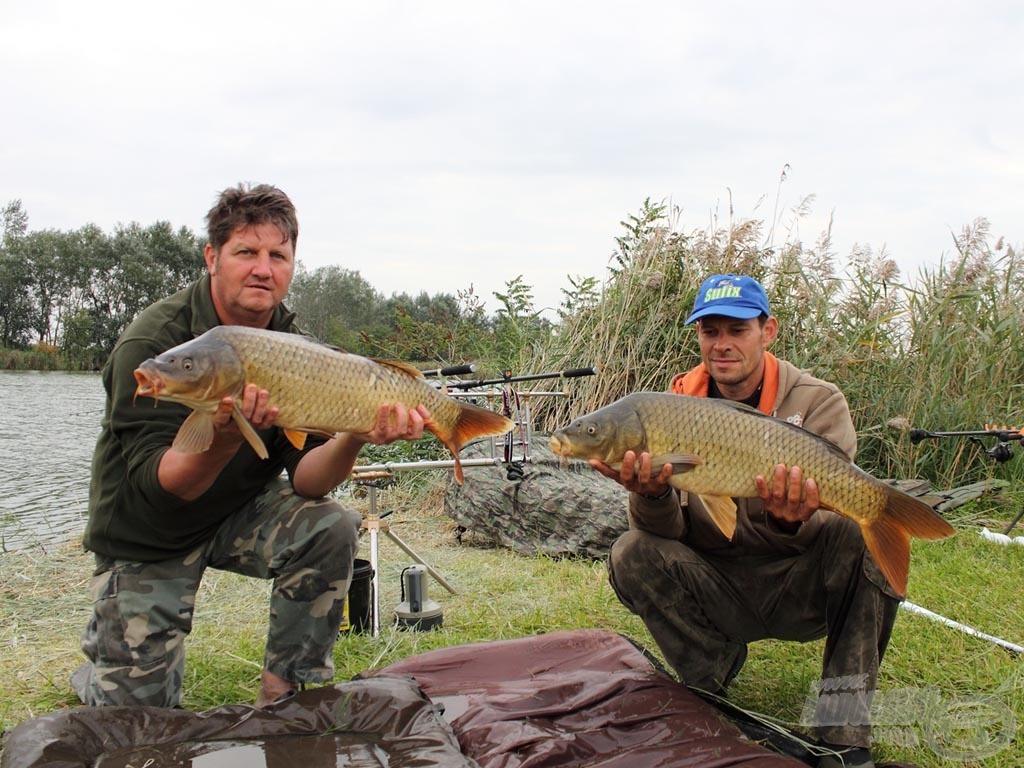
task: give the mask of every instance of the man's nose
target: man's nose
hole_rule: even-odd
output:
[[[728,336],[720,335],[715,338],[713,346],[716,351],[728,351],[731,347],[731,340]]]
[[[272,275],[271,264],[271,258],[268,252],[260,252],[253,265],[252,272],[257,275],[264,277],[268,277]]]

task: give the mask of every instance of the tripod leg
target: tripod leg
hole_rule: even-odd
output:
[[[1004,535],[1009,535],[1010,533],[1017,524],[1024,516],[1024,506],[1022,506],[1021,512],[1019,512],[1011,522],[1004,532]]]
[[[371,592],[371,618],[372,636],[377,637],[379,633],[379,593],[378,582],[379,566],[378,547],[379,541],[378,530],[372,527],[369,531],[369,558],[372,575],[370,588]]]
[[[388,528],[385,532],[392,541],[417,562],[425,567],[429,574],[443,587],[450,593],[454,595],[459,593],[451,586],[444,577],[424,560],[396,534]]]

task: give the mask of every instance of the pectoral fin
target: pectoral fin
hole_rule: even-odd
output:
[[[198,410],[194,410],[185,420],[180,427],[172,444],[174,449],[184,453],[201,453],[208,450],[214,439],[213,413]],[[244,416],[236,403],[232,415],[242,434],[258,456],[263,459],[267,459],[269,454],[263,442],[255,430]]]
[[[316,429],[286,428],[283,430],[286,437],[295,448],[300,450],[304,447],[307,436],[311,434],[321,436],[330,439],[334,438],[336,434],[324,430]]]
[[[651,456],[652,475],[655,470],[659,470],[666,463],[671,464],[673,468],[673,474],[681,474],[687,472],[704,463],[702,458],[696,455],[688,454],[660,454]]]
[[[213,418],[213,413],[194,410],[180,426],[172,445],[175,450],[184,453],[201,453],[209,449],[214,437]]]
[[[256,454],[262,459],[267,459],[269,454],[265,445],[256,431],[242,413],[236,400],[233,410],[232,416],[243,436],[253,449]]]
[[[737,521],[737,506],[732,498],[720,496],[699,496],[711,518],[727,539],[731,541],[735,533]]]

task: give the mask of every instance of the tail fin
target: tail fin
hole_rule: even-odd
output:
[[[454,471],[457,482],[461,484],[464,478],[459,453],[462,447],[473,438],[505,434],[513,428],[514,422],[506,417],[488,409],[468,403],[460,402],[458,419],[451,433],[447,433],[438,423],[431,419],[426,422],[425,427],[439,438],[452,454],[455,462]]]
[[[910,561],[910,536],[906,530],[889,518],[883,517],[869,524],[862,525],[861,530],[866,546],[888,582],[901,597],[906,595]]]
[[[945,520],[927,503],[888,484],[884,484],[886,499],[886,513],[903,527],[910,536],[927,540],[947,539],[955,533],[955,529]]]
[[[956,530],[928,504],[885,483],[886,509],[881,517],[862,526],[862,533],[867,547],[889,583],[900,595],[905,596],[906,592],[910,561],[910,537],[914,537],[929,540],[944,539],[954,534]]]

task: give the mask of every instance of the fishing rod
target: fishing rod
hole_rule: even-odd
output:
[[[476,372],[476,364],[464,364],[433,369],[423,370],[422,373],[425,377],[438,376],[444,377],[451,376],[471,374]]]
[[[583,367],[579,368],[572,368],[561,371],[548,372],[536,374],[530,374],[513,376],[509,370],[503,376],[496,378],[448,382],[447,387],[457,389],[471,389],[491,385],[559,378],[572,378],[586,376],[597,375],[598,371],[595,367]]]
[[[927,439],[938,439],[950,437],[958,438],[963,437],[981,447],[986,455],[997,462],[1002,463],[1009,461],[1014,455],[1013,443],[1018,442],[1024,447],[1024,436],[1019,428],[999,427],[986,424],[984,429],[980,430],[951,431],[937,432],[921,429],[909,429],[909,436],[911,443],[917,444]],[[1003,535],[1008,535],[1024,516],[1024,504],[1022,510],[1013,518]],[[990,447],[985,447],[984,439],[995,439],[994,444]]]
[[[1024,447],[1024,436],[1019,428],[997,427],[986,425],[985,429],[976,430],[936,432],[922,429],[909,429],[909,437],[912,444],[917,444],[927,439],[937,439],[949,437],[964,437],[983,448],[986,455],[1000,463],[1008,461],[1014,456],[1013,443],[1018,442]],[[985,448],[984,438],[996,440],[990,448]]]
[[[508,480],[514,482],[525,478],[524,465],[531,460],[530,449],[532,439],[532,421],[531,400],[535,397],[554,397],[565,396],[567,392],[551,391],[524,391],[514,388],[513,383],[562,378],[573,378],[595,375],[599,372],[596,367],[577,367],[563,370],[536,374],[514,375],[507,369],[500,378],[450,382],[447,388],[457,390],[451,393],[451,397],[471,397],[481,393],[465,391],[493,385],[501,385],[500,392],[492,391],[484,394],[490,403],[493,397],[500,395],[501,401],[499,412],[515,422],[515,428],[505,435],[503,456]],[[515,449],[517,445],[522,449],[517,459]]]
[[[598,369],[592,366],[571,368],[534,374],[514,375],[506,369],[501,377],[464,380],[448,380],[448,376],[458,376],[474,373],[477,366],[470,364],[452,366],[422,371],[425,376],[437,376],[440,380],[434,384],[456,398],[470,398],[485,397],[491,406],[497,397],[501,398],[498,411],[515,422],[515,428],[504,436],[504,460],[509,481],[515,481],[524,478],[524,464],[530,461],[530,447],[532,427],[531,398],[541,396],[560,397],[568,393],[553,391],[529,391],[517,390],[512,384],[549,379],[574,378],[598,374]],[[521,458],[517,460],[513,456],[516,443],[522,448]],[[492,385],[501,385],[500,390],[474,391]]]

